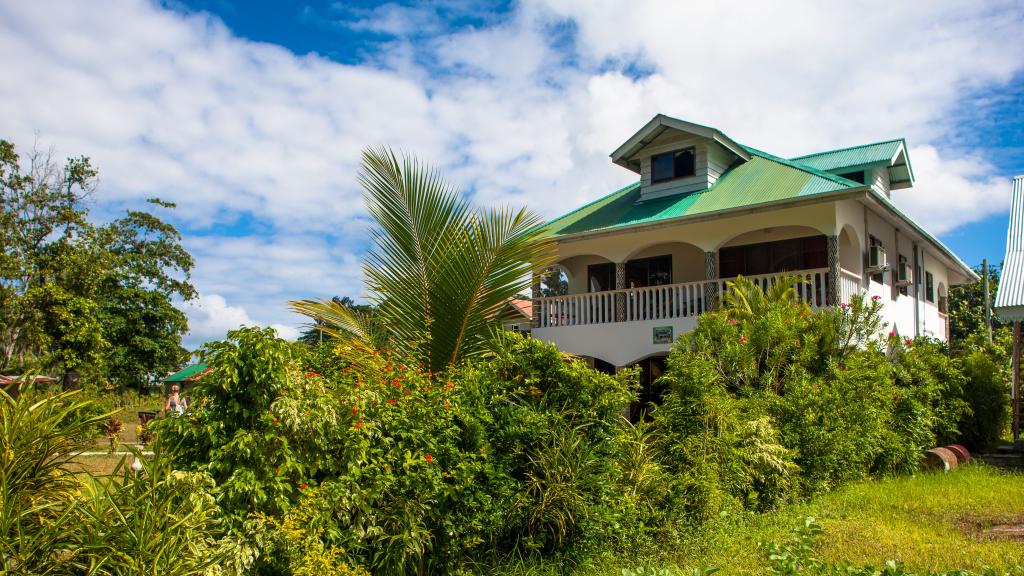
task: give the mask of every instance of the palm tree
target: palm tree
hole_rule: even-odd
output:
[[[763,288],[748,278],[741,275],[734,280],[727,282],[727,289],[724,295],[724,308],[729,316],[737,320],[750,320],[763,315],[769,305],[784,302],[793,302],[796,298],[795,285],[802,281],[801,277],[797,275],[791,275],[774,278]]]
[[[384,346],[403,352],[422,353],[431,369],[437,370],[484,351],[493,311],[531,285],[530,271],[547,267],[550,243],[542,238],[540,218],[525,209],[475,209],[432,168],[409,156],[398,157],[388,148],[369,148],[364,150],[358,179],[364,191],[367,208],[377,225],[372,234],[372,246],[363,264],[369,299],[377,308],[372,318],[357,313],[347,306],[327,300],[306,300],[291,302],[292,308],[324,326],[326,332],[370,349]]]

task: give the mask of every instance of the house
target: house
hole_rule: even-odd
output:
[[[529,335],[532,327],[532,302],[526,298],[511,298],[498,308],[492,316],[493,319],[501,322],[503,329],[514,332]]]
[[[1005,321],[1013,322],[1012,383],[1011,393],[1012,399],[1012,430],[1015,443],[1019,441],[1021,435],[1022,413],[1024,406],[1021,402],[1021,361],[1024,354],[1024,334],[1021,329],[1024,318],[1024,176],[1016,176],[1013,182],[1013,191],[1005,257],[1003,261],[1002,273],[992,311]]]
[[[949,287],[977,280],[977,275],[943,244],[894,206],[891,198],[915,183],[905,140],[897,139],[786,159],[740,144],[719,130],[658,114],[610,155],[614,163],[637,174],[638,181],[546,224],[543,231],[554,243],[556,267],[536,273],[533,288],[533,336],[557,344],[560,349],[588,358],[595,367],[609,372],[640,363],[646,387],[658,376],[674,339],[695,327],[696,317],[717,305],[728,279],[743,275],[763,285],[784,273],[798,273],[804,280],[797,285],[798,296],[814,309],[837,305],[857,294],[880,298],[888,328],[902,336],[947,339],[947,296]],[[561,295],[552,295],[546,284],[555,271],[566,287]]]

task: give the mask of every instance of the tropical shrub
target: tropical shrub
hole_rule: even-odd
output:
[[[1006,432],[1010,423],[1011,381],[1008,358],[1001,346],[979,343],[973,346],[966,347],[961,357],[965,380],[963,385],[964,397],[970,408],[962,414],[959,424],[960,440],[972,450],[981,451],[989,449],[999,442]]]
[[[289,440],[281,431],[278,419],[271,412],[271,405],[287,388],[288,365],[292,358],[291,345],[276,338],[273,329],[243,328],[229,333],[227,340],[206,345],[200,353],[211,369],[192,389],[192,403],[189,417],[171,417],[152,423],[158,439],[174,453],[175,465],[185,470],[208,473],[215,482],[218,503],[231,520],[234,529],[252,512],[283,513],[297,494],[298,480],[305,472],[303,463],[293,456]]]
[[[72,559],[72,542],[77,527],[72,513],[83,483],[74,475],[74,455],[91,446],[97,428],[105,419],[104,414],[95,414],[76,391],[50,395],[23,385],[15,397],[0,388],[0,574],[44,574],[66,567]]]

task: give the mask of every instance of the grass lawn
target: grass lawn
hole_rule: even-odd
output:
[[[888,558],[904,562],[909,571],[964,569],[979,571],[985,565],[1005,571],[1024,563],[1024,542],[991,538],[983,533],[986,528],[1000,523],[1024,523],[1024,474],[1005,473],[981,464],[969,465],[948,474],[931,473],[857,483],[807,503],[788,506],[769,514],[744,514],[724,519],[687,537],[676,550],[662,550],[645,559],[627,562],[612,558],[595,559],[572,574],[621,576],[621,569],[648,565],[674,569],[681,574],[696,566],[717,566],[723,574],[761,574],[768,571],[766,556],[759,543],[765,541],[785,542],[802,517],[813,516],[826,531],[818,545],[818,558],[832,562],[849,561],[856,564],[881,566]],[[556,567],[516,565],[502,574],[554,574]]]

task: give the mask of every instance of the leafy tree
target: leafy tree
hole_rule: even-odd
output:
[[[437,370],[484,351],[492,311],[530,286],[530,270],[546,265],[547,243],[541,240],[540,219],[524,209],[475,209],[433,169],[406,155],[399,160],[388,148],[365,149],[359,180],[365,192],[367,209],[378,225],[372,235],[374,242],[364,266],[370,300],[376,307],[375,321],[381,324],[392,348],[401,351],[422,353],[431,369]],[[372,341],[380,332],[348,308],[323,300],[306,300],[292,303],[293,309],[331,327],[332,332],[360,342]]]
[[[95,298],[104,335],[111,346],[106,358],[108,376],[123,386],[143,386],[150,374],[163,373],[178,367],[187,353],[181,345],[181,335],[188,330],[186,315],[172,304],[172,299],[190,300],[196,296],[196,290],[187,280],[194,261],[180,243],[180,234],[172,225],[147,212],[129,211],[127,215],[99,229],[97,234],[101,248],[108,255],[109,267],[99,284]],[[157,207],[173,209],[175,205],[152,198],[149,203]]]
[[[20,366],[26,364],[36,350],[43,334],[36,325],[41,320],[41,310],[34,306],[39,300],[31,291],[47,284],[66,280],[71,270],[63,265],[75,260],[71,255],[76,241],[87,226],[83,202],[94,188],[96,172],[86,157],[71,158],[62,166],[57,165],[51,154],[34,150],[27,156],[27,169],[23,171],[18,154],[10,142],[0,140],[0,351],[0,369],[7,370],[15,360]]]
[[[972,283],[954,287],[949,291],[949,305],[950,339],[956,349],[973,334],[982,334],[986,333],[985,320],[984,291],[982,279]],[[991,265],[988,269],[989,281],[989,297],[990,305],[995,299],[1000,277],[1000,269]],[[1008,328],[1009,324],[1000,320],[997,316],[993,315],[992,319],[993,331]],[[981,266],[974,269],[981,276]]]
[[[142,385],[150,373],[163,372],[178,366],[184,352],[179,341],[187,328],[186,316],[172,305],[173,299],[189,300],[197,295],[188,278],[194,260],[180,244],[181,236],[173,226],[148,212],[132,211],[108,224],[91,224],[85,201],[95,188],[97,173],[87,157],[71,158],[61,168],[50,155],[34,150],[28,154],[25,171],[12,143],[0,140],[0,351],[0,370],[35,368],[62,373],[68,385],[80,371],[113,379],[122,385]],[[175,205],[150,199],[153,206],[172,209]]]

